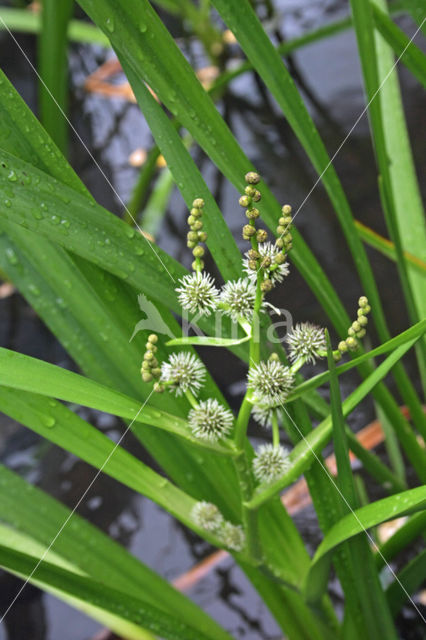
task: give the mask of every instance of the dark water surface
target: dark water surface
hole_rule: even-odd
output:
[[[130,549],[138,557],[169,580],[179,576],[210,552],[209,546],[179,525],[161,509],[102,474],[79,509],[80,513]],[[253,76],[245,74],[233,83],[224,105],[228,120],[248,155],[282,202],[291,202],[296,210],[317,179],[300,147],[273,102],[265,101]],[[71,46],[72,120],[125,203],[138,172],[128,164],[128,157],[135,148],[150,146],[150,133],[136,105],[84,93],[82,86],[84,78],[112,53],[96,47]],[[350,31],[307,47],[293,55],[302,79],[302,90],[331,154],[335,151],[365,106],[354,35]],[[72,508],[93,477],[93,469],[0,414],[0,460]],[[273,619],[240,569],[227,559],[188,594],[236,637],[251,640],[271,640],[282,637]],[[358,296],[362,293],[336,218],[322,187],[318,186],[296,218],[296,224],[322,264],[349,311],[353,314]],[[8,617],[9,637],[0,625],[0,640],[89,640],[101,626],[54,598],[28,586]],[[373,155],[369,139],[367,121],[364,117],[334,162],[358,219],[382,233],[386,234],[378,198]],[[0,344],[66,367],[73,366],[66,353],[18,294],[0,301]],[[280,27],[286,39],[346,14],[346,2],[285,0],[279,4],[287,11]],[[308,319],[326,325],[326,319],[316,300],[294,269],[273,302],[291,311],[295,322]],[[398,288],[394,286],[397,272],[388,260],[369,250],[393,333],[403,330],[408,324]],[[191,262],[184,246],[186,210],[179,194],[175,192],[157,239],[159,245],[184,262]],[[75,168],[100,203],[119,214],[122,207],[79,143],[71,136],[71,157]],[[401,69],[405,105],[417,167],[421,164],[423,149],[418,131],[424,130],[424,94],[405,70]],[[230,228],[239,239],[243,221],[234,188],[222,181],[205,157],[198,151],[198,161],[221,206]],[[30,106],[35,104],[36,83],[26,64],[2,33],[2,66]],[[232,357],[224,372],[223,358],[207,351],[202,353],[232,405],[236,405],[243,387],[244,369]],[[309,547],[314,549],[320,539],[313,510],[307,507],[295,518]],[[115,439],[122,425],[114,418],[85,410],[80,414]],[[19,588],[20,581],[0,573],[0,606],[3,611]],[[350,420],[355,431],[374,418],[371,403],[364,403]],[[420,638],[418,627],[409,624],[414,614],[406,608],[401,638]],[[126,445],[132,451],[147,458],[130,434]],[[20,37],[23,47],[34,56],[34,39]],[[342,381],[345,396],[354,386],[356,375]],[[413,24],[405,19],[399,22],[409,34],[414,31]],[[253,438],[263,435],[253,426]]]

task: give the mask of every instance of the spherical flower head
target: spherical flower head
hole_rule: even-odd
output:
[[[256,478],[262,483],[269,483],[275,480],[279,477],[289,468],[288,451],[283,447],[279,445],[275,446],[272,444],[264,444],[259,447],[253,462],[253,471]]]
[[[295,325],[285,338],[289,346],[289,356],[291,361],[294,362],[303,357],[308,362],[314,363],[319,358],[324,357],[324,353],[327,349],[324,329],[307,322]]]
[[[220,537],[226,547],[232,550],[236,551],[240,551],[243,549],[245,542],[245,535],[243,530],[240,525],[235,525],[229,522],[225,522],[220,532]]]
[[[216,441],[228,435],[231,431],[234,419],[233,414],[215,399],[210,398],[205,401],[201,401],[196,408],[191,409],[188,418],[188,424],[194,436],[203,440]]]
[[[258,245],[258,252],[260,255],[260,263],[265,259],[273,268],[269,268],[265,270],[269,278],[274,286],[278,283],[282,282],[285,276],[289,275],[289,263],[285,262],[281,264],[277,264],[275,261],[275,257],[279,254],[281,254],[281,249],[270,242],[264,242]],[[249,258],[248,252],[244,255],[247,257],[243,261],[243,268],[252,282],[256,281],[257,275],[257,271],[249,268]]]
[[[203,384],[205,379],[206,371],[204,366],[196,356],[186,351],[171,354],[168,362],[163,362],[161,366],[161,381],[169,385],[170,391],[174,391],[178,397],[188,390],[196,395]]]
[[[248,278],[241,278],[235,281],[228,281],[223,287],[220,294],[220,302],[228,307],[222,310],[225,314],[230,316],[233,322],[237,322],[240,317],[249,320],[252,318],[256,295],[256,285]]]
[[[248,388],[252,390],[256,404],[279,405],[286,400],[285,399],[292,387],[294,382],[294,375],[289,368],[278,361],[274,360],[268,360],[255,365],[249,370],[248,377]]]
[[[269,404],[265,403],[263,404],[255,404],[252,409],[252,415],[254,420],[263,427],[268,428],[272,428],[272,416],[273,412],[276,407],[275,403]]]
[[[197,272],[185,276],[179,280],[180,287],[175,289],[178,294],[178,299],[182,307],[192,313],[197,313],[208,316],[217,308],[219,292],[214,285],[214,280],[209,274]]]
[[[199,501],[194,506],[191,512],[191,518],[196,525],[206,531],[213,532],[218,530],[221,526],[223,522],[223,517],[217,506],[211,503],[204,501]]]

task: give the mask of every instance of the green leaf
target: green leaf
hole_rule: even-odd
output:
[[[68,123],[66,117],[68,109],[68,93],[69,89],[68,76],[68,42],[67,35],[68,25],[72,15],[75,0],[62,0],[58,2],[54,0],[43,0],[42,9],[42,23],[38,43],[39,100],[39,107],[40,119],[46,130],[65,155],[68,143]]]
[[[310,433],[294,448],[289,457],[290,465],[289,470],[279,479],[270,484],[267,488],[261,486],[257,489],[253,498],[248,505],[252,508],[257,508],[272,496],[286,487],[298,478],[312,463],[316,453],[321,452],[330,439],[332,426],[331,416],[328,416]],[[354,392],[344,400],[342,407],[344,417],[348,416],[353,410],[370,392],[374,392],[375,387],[389,372],[396,363],[414,345],[415,339],[394,350]],[[404,447],[420,477],[426,478],[426,456],[424,450],[418,445],[416,437],[409,425],[400,420],[393,424]]]
[[[55,538],[54,544],[48,556],[52,553],[74,567],[77,572],[83,573],[106,584],[113,583],[114,587],[135,597],[142,597],[147,603],[179,617],[188,624],[196,626],[204,633],[214,638],[222,632],[215,622],[190,600],[175,589],[165,580],[138,560],[111,538],[86,521],[75,513],[66,525],[71,513],[67,508],[8,469],[0,464],[0,521],[13,531],[14,540],[19,535],[25,535],[33,544],[37,542],[42,548],[41,556]]]
[[[379,187],[386,223],[398,257],[398,270],[407,306],[412,322],[426,317],[425,277],[404,259],[403,251],[407,251],[425,261],[426,257],[426,227],[421,199],[405,120],[398,79],[394,66],[394,54],[381,35],[375,32],[372,11],[373,5],[379,6],[379,11],[386,12],[386,3],[381,0],[361,0],[351,4],[368,102],[369,114],[373,140],[379,172]],[[418,348],[419,362],[424,383],[426,386],[426,343],[420,342]]]
[[[170,432],[189,441],[194,445],[209,449],[219,453],[231,455],[233,451],[213,442],[198,440],[192,436],[187,426],[187,421],[174,416],[159,409],[153,408],[147,404],[133,399],[123,394],[73,372],[37,359],[0,347],[0,384],[13,388],[53,397],[69,402],[86,406],[131,420],[133,422],[147,424]]]
[[[147,640],[145,628],[170,640],[207,640],[209,636],[181,621],[178,617],[170,615],[146,602],[139,597],[132,596],[95,579],[80,575],[64,568],[54,562],[52,557],[50,562],[44,561],[39,565],[34,576],[30,578],[30,582],[63,599],[102,622],[121,635],[133,640]],[[9,571],[23,578],[29,576],[38,562],[38,558],[22,551],[17,551],[6,546],[2,536],[0,547],[0,566]],[[230,636],[224,631],[221,637],[230,639]]]
[[[0,32],[8,27],[12,32],[35,33],[39,33],[41,29],[41,16],[40,12],[31,11],[30,9],[11,8],[2,6],[0,9]],[[99,44],[109,48],[109,40],[102,32],[93,25],[82,20],[70,20],[68,26],[68,36],[69,40],[82,43]]]
[[[426,512],[422,512],[413,515],[387,540],[380,546],[376,555],[376,565],[379,570],[387,563],[391,562],[398,553],[407,547],[420,536],[424,536],[426,531]]]
[[[351,623],[359,635],[364,635],[373,640],[381,633],[390,638],[396,638],[392,620],[378,577],[372,553],[370,549],[368,540],[364,538],[356,538],[340,552],[345,553],[346,567],[350,567],[350,580],[345,580],[342,584],[345,595],[346,608],[351,618]],[[327,345],[327,356],[330,378],[331,412],[334,448],[337,466],[337,486],[341,499],[340,505],[342,514],[347,515],[359,506],[349,458],[349,449],[345,429],[339,384],[328,331],[326,335]],[[309,590],[313,587],[309,583]]]
[[[410,70],[423,86],[426,86],[426,58],[422,51],[417,47],[413,41],[410,41],[403,31],[393,22],[382,8],[380,4],[376,4],[373,0],[371,3],[374,21],[376,27],[382,36],[387,42],[401,62]]]
[[[317,550],[312,560],[310,568],[305,580],[306,593],[309,601],[314,602],[323,594],[328,575],[328,571],[331,555],[339,545],[370,528],[388,520],[407,514],[426,509],[426,487],[423,486],[403,492],[362,507],[347,515],[334,525],[324,538]]]
[[[181,338],[172,339],[166,343],[168,346],[179,345],[215,346],[223,347],[241,344],[250,340],[252,336],[248,335],[240,339],[225,338],[221,338],[209,336],[189,336]]]
[[[386,595],[391,610],[394,617],[396,617],[407,600],[421,587],[424,582],[424,577],[426,574],[426,550],[422,550],[418,555],[405,565],[397,575],[397,580],[393,581],[386,591]],[[418,608],[416,607],[417,612],[420,613]]]
[[[132,456],[95,428],[58,402],[32,393],[26,393],[0,386],[0,399],[2,411],[31,429],[48,440],[79,457],[98,469],[102,468],[104,472],[154,501],[192,528],[193,525],[189,514],[196,501],[174,486],[166,479]]]

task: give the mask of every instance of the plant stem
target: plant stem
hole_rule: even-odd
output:
[[[272,412],[272,425],[273,439],[273,443],[274,447],[278,447],[280,443],[279,428],[277,413],[276,409],[275,408]]]

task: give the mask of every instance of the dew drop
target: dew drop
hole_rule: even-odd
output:
[[[147,25],[145,23],[141,22],[139,25],[139,29],[141,33],[145,33],[147,30]]]
[[[17,180],[17,176],[14,170],[10,170],[10,171],[7,177],[9,181],[14,182],[18,181]]]
[[[52,217],[51,215],[50,221],[53,225],[57,225],[60,224],[60,218],[58,216],[54,215]]]
[[[32,209],[32,214],[35,219],[39,220],[43,219],[43,216],[40,210],[36,209],[34,209],[33,211]]]
[[[5,207],[10,208],[11,206],[11,202],[10,200],[6,198],[4,201],[4,203]]]
[[[18,259],[14,250],[10,247],[6,249],[5,253],[8,260],[11,265],[15,265],[18,264]]]
[[[110,33],[114,32],[115,26],[114,21],[112,17],[111,17],[107,19],[105,24],[107,29]]]
[[[48,416],[44,418],[44,422],[45,426],[49,428],[53,428],[55,426],[56,422],[55,418],[52,417],[52,416]]]

